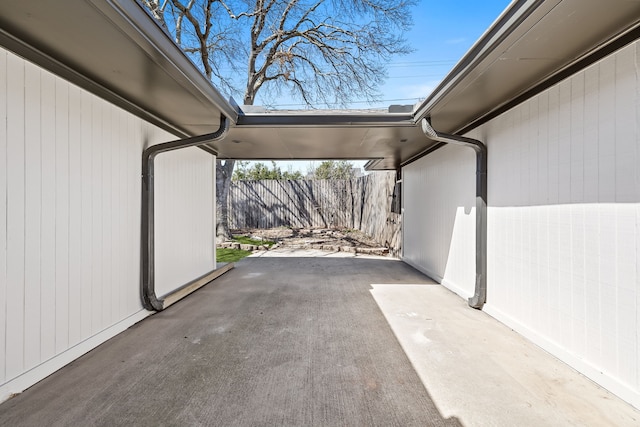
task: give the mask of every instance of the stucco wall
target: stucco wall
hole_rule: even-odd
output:
[[[488,299],[485,310],[577,369],[636,406],[640,407],[640,86],[640,43],[634,43],[496,118],[468,135],[485,141],[489,150],[488,183]],[[459,222],[458,208],[466,203],[457,200],[444,188],[456,181],[457,167],[474,168],[473,162],[461,157],[457,147],[447,147],[405,169],[405,190],[426,185],[431,204],[405,196],[405,230],[411,230],[409,223],[414,210],[420,211],[425,221],[443,216],[445,225]],[[465,250],[474,237],[471,225],[461,238],[442,238],[443,230],[431,225],[434,242],[417,247],[405,244],[405,258],[437,276],[444,270],[444,280],[451,276],[447,271],[454,260],[452,254]],[[462,281],[453,283],[455,288],[472,289],[473,284],[466,265],[456,264]],[[438,177],[432,184],[427,176],[429,166]],[[445,185],[439,196],[432,186],[438,183]],[[471,247],[468,262],[473,265],[473,251]]]
[[[29,386],[147,315],[140,302],[140,236],[141,152],[145,146],[174,139],[171,135],[0,48],[0,400]],[[197,150],[177,155],[167,153],[158,174],[161,181],[191,182],[198,178],[207,179],[210,184],[181,198],[178,204],[203,210],[197,220],[204,236],[189,245],[200,245],[211,236],[213,157]],[[194,272],[190,280],[201,273],[202,256],[193,265],[167,256],[168,239],[162,230],[158,234],[160,241],[161,277],[168,271],[179,271],[165,281],[182,280],[186,270]],[[169,204],[177,204],[170,190],[160,188],[157,210],[163,212]],[[213,266],[211,240],[203,251]],[[178,223],[192,221],[183,215],[178,217]],[[191,161],[197,161],[199,166],[191,169]]]

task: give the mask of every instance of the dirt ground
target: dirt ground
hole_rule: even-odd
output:
[[[330,251],[359,252],[361,253],[384,254],[388,254],[388,249],[365,234],[358,230],[348,229],[317,229],[303,228],[301,229],[282,227],[270,229],[255,229],[233,230],[232,233],[235,236],[248,236],[261,239],[274,241],[277,243],[271,248],[284,247],[289,248],[312,249],[320,249]]]

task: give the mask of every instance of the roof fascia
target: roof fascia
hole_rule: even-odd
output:
[[[173,66],[177,77],[186,80],[207,99],[223,114],[233,123],[236,123],[239,114],[237,107],[225,99],[214,86],[174,42],[170,37],[155,21],[145,9],[135,1],[129,0],[91,0],[91,3],[116,25],[121,30],[134,40],[151,56],[161,55],[163,59]],[[129,25],[121,25],[122,20]]]
[[[328,113],[302,114],[297,113],[290,113],[279,114],[269,113],[261,114],[239,115],[237,125],[243,127],[259,127],[263,128],[268,127],[380,127],[415,126],[412,114],[397,114],[391,113],[373,114],[369,113],[357,114],[347,112],[343,113]]]
[[[115,104],[123,106],[129,111],[149,122],[158,124],[161,127],[179,137],[184,137],[188,136],[188,132],[183,129],[152,113],[95,81],[92,79],[61,62],[51,56],[0,28],[0,46],[4,46],[11,51],[41,66],[55,74],[69,81],[73,82],[79,86],[92,93]]]
[[[517,29],[523,21],[545,2],[545,0],[514,0],[476,42],[433,91],[414,111],[414,123],[418,123],[424,118],[428,116],[435,105],[439,102],[504,40]],[[558,4],[560,0],[547,1],[545,6],[549,6],[549,3]]]

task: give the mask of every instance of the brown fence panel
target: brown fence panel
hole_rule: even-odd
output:
[[[400,215],[391,212],[392,196],[395,183],[395,172],[378,172],[350,180],[307,180],[283,181],[273,180],[251,181],[236,181],[231,184],[229,199],[229,224],[232,229],[289,227],[300,228],[349,228],[361,230],[389,248],[393,255],[399,255],[401,241],[400,232]]]

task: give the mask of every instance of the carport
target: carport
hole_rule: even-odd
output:
[[[514,106],[638,39],[638,3],[621,1],[615,9],[600,1],[514,1],[428,98],[417,106],[391,106],[387,111],[270,111],[239,106],[221,96],[136,2],[124,0],[7,3],[0,18],[0,44],[17,55],[68,82],[172,136],[172,142],[135,129],[139,150],[140,204],[131,207],[141,224],[139,268],[125,280],[140,293],[141,305],[118,312],[119,318],[95,321],[89,336],[57,346],[55,355],[28,356],[29,293],[9,281],[20,275],[8,261],[2,267],[9,271],[4,325],[12,325],[13,305],[24,308],[17,328],[7,327],[5,354],[23,346],[3,378],[5,384],[31,385],[69,362],[63,369],[0,406],[0,422],[29,425],[57,420],[60,425],[192,424],[211,425],[448,425],[494,423],[528,425],[579,423],[634,425],[639,413],[478,310],[472,310],[457,297],[402,261],[353,258],[252,258],[223,275],[230,266],[203,271],[200,265],[185,279],[157,292],[158,266],[167,269],[184,261],[184,253],[156,245],[156,215],[164,214],[163,223],[188,223],[155,208],[154,157],[163,152],[198,147],[218,159],[369,159],[368,170],[401,170],[450,143],[475,152],[475,181],[468,182],[474,193],[475,246],[467,263],[475,265],[474,292],[467,305],[481,309],[487,297],[487,178],[491,171],[483,138],[472,139],[466,134]],[[65,287],[68,297],[53,302],[61,313],[73,303],[73,294]],[[88,312],[104,303],[96,297],[85,308]],[[21,234],[7,227],[10,243]],[[108,254],[116,260],[120,249],[114,244]],[[6,223],[24,213],[19,209],[9,215]],[[22,155],[18,143],[6,152]],[[68,254],[67,266],[82,262]],[[10,340],[21,327],[26,337]],[[98,236],[112,230],[102,223]],[[20,191],[7,190],[7,201]],[[47,335],[38,328],[36,341]],[[581,35],[587,21],[590,33]],[[29,176],[20,170],[10,176]],[[44,296],[37,301],[49,308]],[[112,179],[104,173],[99,182]]]
[[[379,257],[337,257],[345,253],[266,253],[261,257],[250,257],[237,263],[236,268],[167,309],[135,325],[39,383],[0,406],[0,424],[16,426],[51,425],[98,425],[343,426],[578,425],[636,425],[638,412],[482,312],[468,307],[460,298],[399,260]]]
[[[487,204],[487,150],[482,141],[462,136],[494,117],[637,38],[638,31],[635,4],[627,3],[613,10],[597,1],[587,3],[514,1],[476,43],[425,101],[415,106],[390,106],[387,111],[363,110],[268,111],[259,107],[236,105],[233,99],[225,100],[173,43],[140,6],[132,2],[114,0],[106,2],[69,2],[62,7],[50,5],[12,7],[3,18],[2,40],[6,46],[118,105],[181,137],[177,140],[149,147],[143,154],[143,182],[142,291],[145,307],[160,310],[164,307],[154,290],[154,157],[163,152],[198,146],[220,159],[270,160],[367,159],[367,170],[397,170],[399,176],[402,168],[447,144],[464,146],[476,151],[476,199],[475,292],[468,304],[481,309],[486,300]],[[181,296],[186,288],[192,291],[218,275],[213,271],[178,287]],[[591,29],[588,37],[576,36],[586,21]],[[82,14],[83,18],[69,24],[64,17]],[[562,39],[563,43],[549,43],[552,38]],[[76,34],[86,34],[79,44]]]

